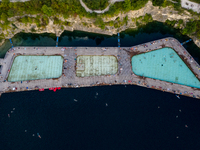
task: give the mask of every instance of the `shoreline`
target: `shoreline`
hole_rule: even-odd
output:
[[[172,48],[186,64],[195,75],[200,81],[200,73],[198,69],[200,67],[193,58],[191,62],[192,57],[182,45],[175,39],[171,37],[157,40],[130,47],[112,47],[106,48],[105,52],[102,47],[50,47],[37,47],[36,49],[33,47],[15,47],[7,52],[4,59],[0,59],[0,61],[3,67],[1,69],[1,76],[0,80],[1,84],[0,89],[0,93],[17,92],[31,90],[37,90],[42,88],[47,89],[53,87],[73,88],[86,87],[100,86],[111,85],[136,85],[159,90],[176,94],[179,94],[200,99],[200,89],[179,84],[158,80],[151,78],[144,77],[136,75],[132,70],[132,66],[129,60],[135,55],[139,53],[143,53],[155,50],[166,47]],[[37,80],[23,81],[23,83],[17,82],[8,82],[7,78],[13,62],[14,58],[20,55],[59,55],[64,56],[62,76],[56,79],[43,79]],[[112,55],[117,57],[118,63],[118,70],[117,74],[101,76],[79,77],[76,76],[76,68],[75,70],[77,64],[76,59],[79,55]],[[68,65],[73,66],[67,69],[64,67]],[[148,45],[148,49],[144,46],[144,45]],[[66,62],[65,60],[70,60]]]
[[[60,36],[64,31],[71,31],[71,32],[76,30],[94,33],[99,34],[109,35],[111,36],[115,34],[119,33],[128,29],[135,28],[139,28],[141,24],[142,26],[152,21],[143,22],[139,19],[139,25],[137,25],[135,21],[132,20],[134,19],[138,20],[137,19],[141,17],[144,17],[146,13],[147,14],[151,15],[153,21],[155,21],[165,23],[167,19],[168,20],[172,21],[176,21],[176,24],[171,28],[176,29],[179,20],[183,20],[183,24],[187,23],[191,19],[195,20],[199,20],[199,17],[196,15],[192,15],[186,10],[181,14],[178,13],[174,8],[170,7],[161,8],[157,6],[153,6],[152,2],[150,1],[149,1],[145,4],[146,5],[138,10],[132,10],[128,12],[124,12],[120,14],[120,13],[114,16],[108,17],[102,17],[102,19],[105,25],[105,29],[101,29],[98,25],[95,25],[95,18],[89,18],[77,16],[76,17],[70,16],[70,17],[66,19],[61,15],[57,18],[62,22],[61,24],[54,24],[54,19],[50,17],[49,19],[49,23],[44,27],[38,27],[37,24],[33,23],[29,23],[25,24],[21,22],[20,22],[16,20],[26,16],[27,16],[35,18],[36,16],[37,15],[32,15],[16,16],[8,19],[9,21],[16,22],[13,24],[17,27],[13,27],[10,29],[1,31],[0,34],[4,35],[5,39],[9,39],[13,37],[18,33],[24,32],[25,33],[33,33],[39,34],[46,33],[52,33],[56,35],[56,36]],[[129,18],[128,19],[126,23],[118,27],[116,27],[113,25],[109,25],[109,22],[113,21],[115,23],[123,22],[125,17]],[[193,41],[200,49],[200,40],[196,37],[192,35],[186,35],[193,39]],[[182,30],[184,26],[182,24],[179,28],[179,30]],[[69,25],[63,24],[65,22],[71,23]],[[35,32],[32,31],[34,28]],[[191,16],[188,15],[190,14]]]

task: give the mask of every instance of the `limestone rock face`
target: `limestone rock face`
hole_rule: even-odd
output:
[[[64,21],[70,22],[70,26],[64,24],[62,25],[54,24],[54,20],[52,16],[49,19],[49,23],[47,26],[43,27],[38,27],[35,23],[26,25],[17,21],[17,18],[21,18],[19,17],[13,17],[8,19],[8,20],[13,22],[14,26],[10,24],[10,28],[6,30],[1,30],[1,27],[0,30],[0,34],[4,33],[5,39],[7,39],[12,38],[14,35],[20,32],[25,32],[30,33],[34,31],[34,33],[52,33],[57,35],[55,36],[60,36],[64,30],[70,31],[77,30],[78,30],[103,34],[110,35],[116,34],[129,28],[137,28],[136,23],[132,22],[132,18],[137,18],[141,16],[143,16],[147,13],[152,15],[153,20],[161,22],[165,22],[167,19],[170,20],[177,20],[182,19],[185,24],[188,20],[193,19],[198,19],[198,16],[191,16],[189,12],[185,11],[184,13],[180,14],[172,8],[171,7],[161,8],[153,6],[151,1],[149,1],[144,7],[138,10],[130,11],[126,13],[120,13],[117,15],[113,17],[109,18],[103,18],[104,23],[105,22],[114,21],[118,16],[121,20],[125,17],[128,16],[129,19],[127,25],[124,25],[119,28],[115,28],[112,26],[106,26],[104,30],[103,30],[98,27],[94,26],[95,19],[87,18],[84,17],[80,18],[79,16],[75,17],[72,16],[66,19],[62,16],[57,17],[63,22],[66,22]],[[200,39],[197,39],[197,38],[193,36],[191,37],[197,46],[200,47]],[[32,17],[36,17],[36,15],[28,15],[26,16]],[[82,25],[85,24],[87,25]]]

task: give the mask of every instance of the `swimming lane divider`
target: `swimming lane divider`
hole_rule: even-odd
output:
[[[11,44],[12,48],[14,47],[11,39],[9,39]]]
[[[182,43],[180,44],[183,45],[193,40],[191,39],[190,39]]]
[[[120,47],[120,33],[118,33],[118,47]]]
[[[58,47],[58,43],[59,37],[57,37],[56,43],[56,47]]]

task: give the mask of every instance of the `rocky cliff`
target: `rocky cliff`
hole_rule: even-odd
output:
[[[136,23],[132,21],[132,18],[136,18],[142,16],[143,16],[147,13],[152,15],[153,20],[161,22],[165,22],[167,19],[170,20],[177,20],[182,19],[184,23],[191,19],[199,19],[199,17],[197,16],[192,16],[189,12],[185,11],[184,12],[180,14],[172,8],[170,7],[163,8],[155,7],[153,6],[151,1],[149,1],[144,7],[138,10],[132,11],[130,11],[126,13],[120,13],[120,14],[110,18],[103,18],[103,21],[106,22],[113,21],[117,18],[123,19],[124,17],[128,16],[128,20],[127,24],[122,26],[118,28],[116,28],[113,26],[106,25],[105,29],[102,30],[94,25],[95,19],[85,18],[81,18],[78,16],[65,19],[61,16],[57,17],[62,21],[65,21],[70,22],[70,26],[62,24],[63,25],[54,24],[54,19],[51,17],[47,26],[45,27],[40,27],[39,29],[35,23],[31,24],[26,24],[18,22],[17,19],[18,17],[9,18],[8,20],[13,22],[14,25],[10,25],[11,28],[6,30],[0,30],[0,34],[4,33],[5,39],[7,39],[12,38],[14,35],[20,32],[25,32],[29,33],[34,31],[34,33],[53,33],[57,35],[58,36],[60,36],[64,30],[72,31],[74,30],[78,30],[103,34],[111,35],[116,34],[121,31],[125,30],[129,28],[137,28],[137,27]],[[191,37],[197,46],[200,47],[200,40],[195,37]],[[36,17],[34,15],[30,17]]]

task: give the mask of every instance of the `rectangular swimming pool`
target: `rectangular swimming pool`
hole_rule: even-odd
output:
[[[62,74],[63,61],[63,57],[61,56],[17,56],[14,60],[8,77],[8,81],[11,82],[22,81],[33,80],[42,79],[59,78]]]
[[[118,62],[116,57],[114,56],[78,56],[77,58],[76,75],[79,77],[93,76],[110,75],[116,74],[118,69]]]

